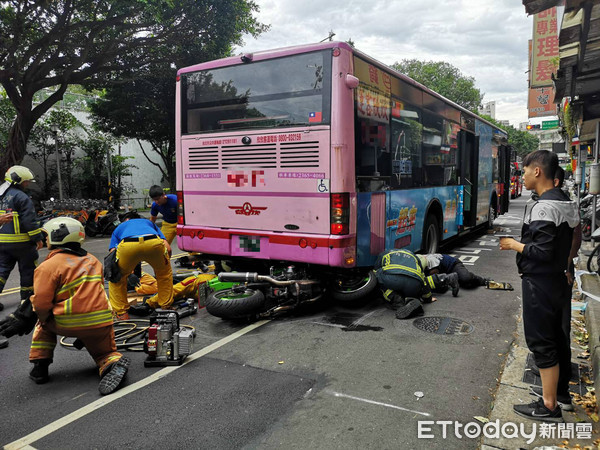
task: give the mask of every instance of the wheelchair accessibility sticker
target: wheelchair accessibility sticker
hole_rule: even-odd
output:
[[[329,191],[329,179],[318,179],[317,187],[317,191],[320,193],[328,193]]]

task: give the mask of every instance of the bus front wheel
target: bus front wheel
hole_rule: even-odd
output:
[[[433,215],[429,215],[426,220],[423,231],[423,238],[422,247],[423,251],[427,254],[432,253],[436,253],[438,249],[439,245],[440,237],[440,231],[437,218]]]

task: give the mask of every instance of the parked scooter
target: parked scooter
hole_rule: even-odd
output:
[[[580,209],[582,229],[582,239],[585,241],[589,241],[591,238],[592,223],[593,205],[593,196],[588,194],[580,201]],[[597,200],[595,215],[596,215],[596,224],[600,224],[600,199]]]
[[[92,237],[99,235],[111,235],[115,228],[121,223],[118,215],[116,212],[109,210],[93,210],[89,212],[89,216],[85,226],[86,235]]]

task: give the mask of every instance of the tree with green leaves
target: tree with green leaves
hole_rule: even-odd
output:
[[[459,105],[471,111],[476,113],[481,104],[484,95],[480,90],[475,87],[475,79],[462,74],[460,70],[447,62],[420,61],[416,59],[405,59],[400,62],[396,62],[391,67],[395,69]]]
[[[0,82],[16,111],[16,118],[10,130],[7,144],[0,159],[0,171],[13,164],[20,163],[25,154],[30,134],[36,122],[61,99],[70,84],[117,83],[127,79],[135,79],[138,71],[146,71],[151,64],[174,64],[173,55],[200,48],[212,49],[219,46],[233,34],[238,40],[243,33],[256,35],[265,29],[251,14],[259,9],[253,0],[29,0],[0,1]],[[33,101],[35,93],[47,87],[56,87],[56,91],[36,106]],[[227,41],[228,45],[235,43],[235,39]]]
[[[508,144],[512,146],[516,151],[518,156],[523,157],[539,148],[539,139],[535,136],[527,132],[521,131],[510,125],[506,126],[501,124],[490,116],[486,115],[481,115],[481,117],[507,132],[508,136]]]
[[[110,179],[112,187],[120,190],[114,197],[120,198],[122,185],[121,187],[120,177],[127,175],[131,175],[131,169],[138,167],[127,163],[126,159],[133,159],[133,157],[124,157],[117,155],[113,155],[114,147],[119,143],[119,139],[90,127],[87,131],[86,136],[80,138],[79,143],[79,147],[84,152],[84,156],[77,159],[76,164],[78,169],[75,178],[79,189],[86,193],[89,198],[108,198],[108,188],[109,174],[107,161],[110,157],[111,163]],[[118,200],[115,204],[119,204]]]

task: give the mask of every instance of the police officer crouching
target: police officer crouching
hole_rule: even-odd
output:
[[[445,274],[437,274],[426,276],[422,265],[418,257],[409,250],[392,250],[383,253],[378,256],[375,266],[376,276],[381,287],[384,298],[392,309],[396,310],[396,318],[401,319],[406,319],[413,316],[423,314],[421,302],[429,303],[434,300],[432,293],[433,290],[437,291],[450,287],[455,298],[459,291],[458,277],[457,273]]]

